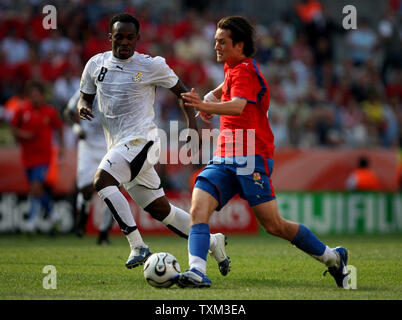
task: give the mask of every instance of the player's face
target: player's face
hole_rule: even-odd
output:
[[[37,88],[33,87],[30,91],[30,98],[34,106],[38,106],[42,104],[44,101],[42,92]]]
[[[238,43],[235,45],[233,45],[233,42],[230,36],[230,30],[222,29],[218,28],[215,35],[215,49],[217,56],[217,62],[222,63],[226,63],[231,64],[243,59],[242,47],[243,43]]]
[[[116,22],[113,26],[112,32],[109,36],[112,43],[112,48],[113,54],[116,58],[121,59],[127,59],[133,55],[135,50],[136,44],[139,39],[139,35],[134,24],[125,22]]]

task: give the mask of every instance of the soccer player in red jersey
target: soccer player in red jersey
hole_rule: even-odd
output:
[[[176,277],[179,287],[211,287],[211,281],[206,274],[206,262],[210,235],[208,222],[213,211],[218,211],[236,194],[247,200],[258,220],[268,233],[285,239],[326,265],[340,287],[346,287],[348,279],[346,268],[347,260],[347,250],[342,247],[331,249],[323,243],[304,225],[283,219],[279,214],[270,176],[273,169],[274,138],[269,123],[267,115],[269,104],[269,88],[256,62],[252,57],[254,53],[253,28],[245,18],[237,16],[222,18],[218,23],[215,38],[215,48],[217,55],[217,61],[224,64],[225,80],[220,86],[206,95],[203,101],[194,89],[182,95],[188,107],[194,107],[206,121],[213,114],[220,114],[220,133],[216,150],[213,158],[202,172],[198,175],[193,192],[190,212],[191,216],[191,229],[188,242],[190,269]]]
[[[49,216],[54,223],[52,212],[52,200],[48,187],[45,182],[51,158],[52,150],[52,134],[54,129],[59,134],[60,150],[63,150],[63,133],[62,128],[63,124],[56,109],[50,105],[46,104],[44,100],[44,89],[42,85],[38,83],[32,83],[29,88],[30,102],[15,112],[11,121],[11,127],[14,135],[20,144],[21,148],[22,163],[29,183],[30,193],[30,206],[28,218],[27,231],[34,231],[39,211],[43,208],[45,211],[45,216]]]

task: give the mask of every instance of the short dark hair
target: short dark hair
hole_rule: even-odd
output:
[[[361,156],[358,161],[359,163],[359,167],[362,168],[368,168],[370,164],[369,161],[369,159],[365,156]]]
[[[256,51],[255,47],[254,38],[255,32],[253,27],[249,21],[245,18],[241,16],[229,16],[223,18],[218,22],[217,27],[221,29],[230,30],[230,36],[234,44],[240,42],[244,42],[244,46],[243,53],[247,56],[245,57],[250,57],[254,55]]]
[[[43,84],[39,82],[35,81],[31,81],[33,82],[29,82],[27,85],[28,90],[30,91],[34,89],[36,89],[42,94],[46,93],[45,92],[45,88]]]
[[[118,14],[113,16],[110,21],[109,24],[109,32],[112,32],[112,29],[115,22],[119,22],[132,23],[136,26],[137,33],[139,32],[140,28],[140,24],[138,20],[133,16],[131,14],[125,13],[120,13]]]

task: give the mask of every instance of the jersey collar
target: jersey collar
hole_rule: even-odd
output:
[[[237,66],[243,63],[246,64],[251,63],[252,59],[249,57],[247,57],[243,59],[232,65],[230,65],[227,63],[225,63],[224,68],[227,69],[233,69]]]
[[[114,56],[112,50],[111,53],[110,61],[117,63],[128,63],[132,61],[134,59],[135,59],[138,54],[135,50],[134,53],[130,58],[126,59],[119,59]]]

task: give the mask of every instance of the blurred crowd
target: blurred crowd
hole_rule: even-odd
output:
[[[358,16],[357,30],[345,30],[342,26],[340,19],[334,20],[322,3],[316,0],[300,0],[268,24],[263,23],[252,17],[248,17],[255,26],[258,52],[255,57],[269,85],[271,100],[269,116],[277,148],[290,147],[306,148],[315,147],[339,148],[372,147],[392,148],[397,146],[401,136],[402,114],[402,26],[401,22],[402,0],[388,0],[386,8],[379,19],[373,20]],[[170,5],[165,2],[116,0],[112,1],[79,0],[56,2],[57,12],[57,30],[45,30],[42,25],[44,3],[38,0],[20,1],[4,0],[0,6],[0,104],[3,110],[20,98],[24,100],[24,88],[29,81],[35,80],[45,84],[48,101],[61,112],[74,92],[79,88],[80,76],[87,59],[99,52],[110,50],[108,35],[109,20],[114,13],[125,11],[139,17],[141,38],[137,46],[137,52],[163,56],[187,86],[196,88],[203,95],[223,81],[223,67],[215,62],[214,39],[216,24],[223,13],[209,10],[201,5],[192,8],[191,1],[177,1]],[[180,119],[182,128],[184,119],[174,96],[166,90],[159,90],[155,106],[156,122],[161,128],[169,129],[169,120]],[[209,124],[199,125],[219,127],[218,116]]]

